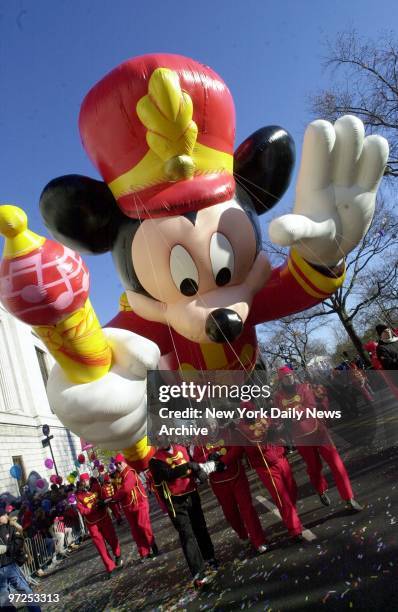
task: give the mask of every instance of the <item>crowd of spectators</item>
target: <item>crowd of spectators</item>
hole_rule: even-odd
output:
[[[29,546],[25,547],[28,556],[34,557],[27,560],[31,566],[35,568],[36,575],[43,576],[54,567],[74,549],[78,547],[84,531],[84,527],[76,506],[75,487],[72,483],[67,486],[52,484],[46,492],[31,492],[28,486],[25,487],[19,500],[10,504],[3,504],[9,515],[10,522],[29,541]]]

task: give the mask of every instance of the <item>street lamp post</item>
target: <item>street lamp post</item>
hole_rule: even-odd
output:
[[[52,440],[54,436],[53,435],[49,435],[50,431],[50,427],[46,424],[42,426],[42,432],[45,437],[42,441],[42,445],[44,449],[47,445],[49,447],[53,462],[55,471],[57,476],[59,475],[58,472],[53,452],[51,444],[51,440]]]

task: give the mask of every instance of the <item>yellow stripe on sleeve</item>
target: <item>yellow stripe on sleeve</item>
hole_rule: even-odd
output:
[[[343,273],[337,277],[330,277],[317,270],[304,260],[295,249],[292,248],[289,259],[289,269],[295,278],[306,291],[306,292],[315,297],[326,297],[336,291],[341,286],[344,281],[345,275],[345,266]]]

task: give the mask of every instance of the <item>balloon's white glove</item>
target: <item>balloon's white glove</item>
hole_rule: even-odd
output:
[[[352,250],[358,245],[367,231],[373,218],[377,190],[387,162],[389,149],[386,139],[376,135],[364,136],[364,127],[361,121],[354,116],[346,115],[336,121],[334,125],[324,120],[313,121],[308,127],[305,134],[301,164],[296,191],[296,198],[293,213],[282,216],[272,221],[269,228],[269,234],[272,242],[284,246],[293,246],[304,259],[316,265],[328,267],[336,265]]]
[[[4,544],[0,545],[0,555],[5,554],[6,554],[7,550],[7,545],[2,545]]]
[[[122,329],[104,328],[103,331],[111,348],[113,360],[111,369],[105,376],[92,382],[81,384],[74,384],[66,376],[58,364],[54,366],[50,374],[47,389],[50,405],[62,423],[76,434],[92,443],[108,449],[120,449],[129,447],[146,435],[147,416],[146,407],[146,377],[148,369],[156,369],[160,356],[160,351],[156,344],[134,333]]]

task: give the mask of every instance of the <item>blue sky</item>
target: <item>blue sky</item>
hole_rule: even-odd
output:
[[[327,38],[333,40],[337,32],[353,27],[365,37],[375,37],[398,21],[398,5],[395,0],[384,0],[383,4],[362,0],[322,2],[312,0],[272,2],[268,0],[179,2],[85,1],[76,2],[56,0],[18,1],[0,2],[0,202],[18,204],[28,212],[31,230],[45,233],[38,209],[38,200],[42,189],[49,180],[62,174],[77,173],[98,177],[81,146],[77,125],[80,103],[90,87],[106,73],[122,61],[136,55],[160,51],[190,56],[212,67],[224,78],[233,93],[237,114],[237,145],[256,128],[269,124],[280,124],[293,134],[299,154],[305,125],[310,119],[307,96],[328,84],[331,75],[322,71],[322,62]],[[103,324],[117,312],[118,297],[122,290],[109,255],[86,258],[90,268],[92,281],[91,298]],[[291,202],[294,193],[290,190],[279,208],[284,211]]]

